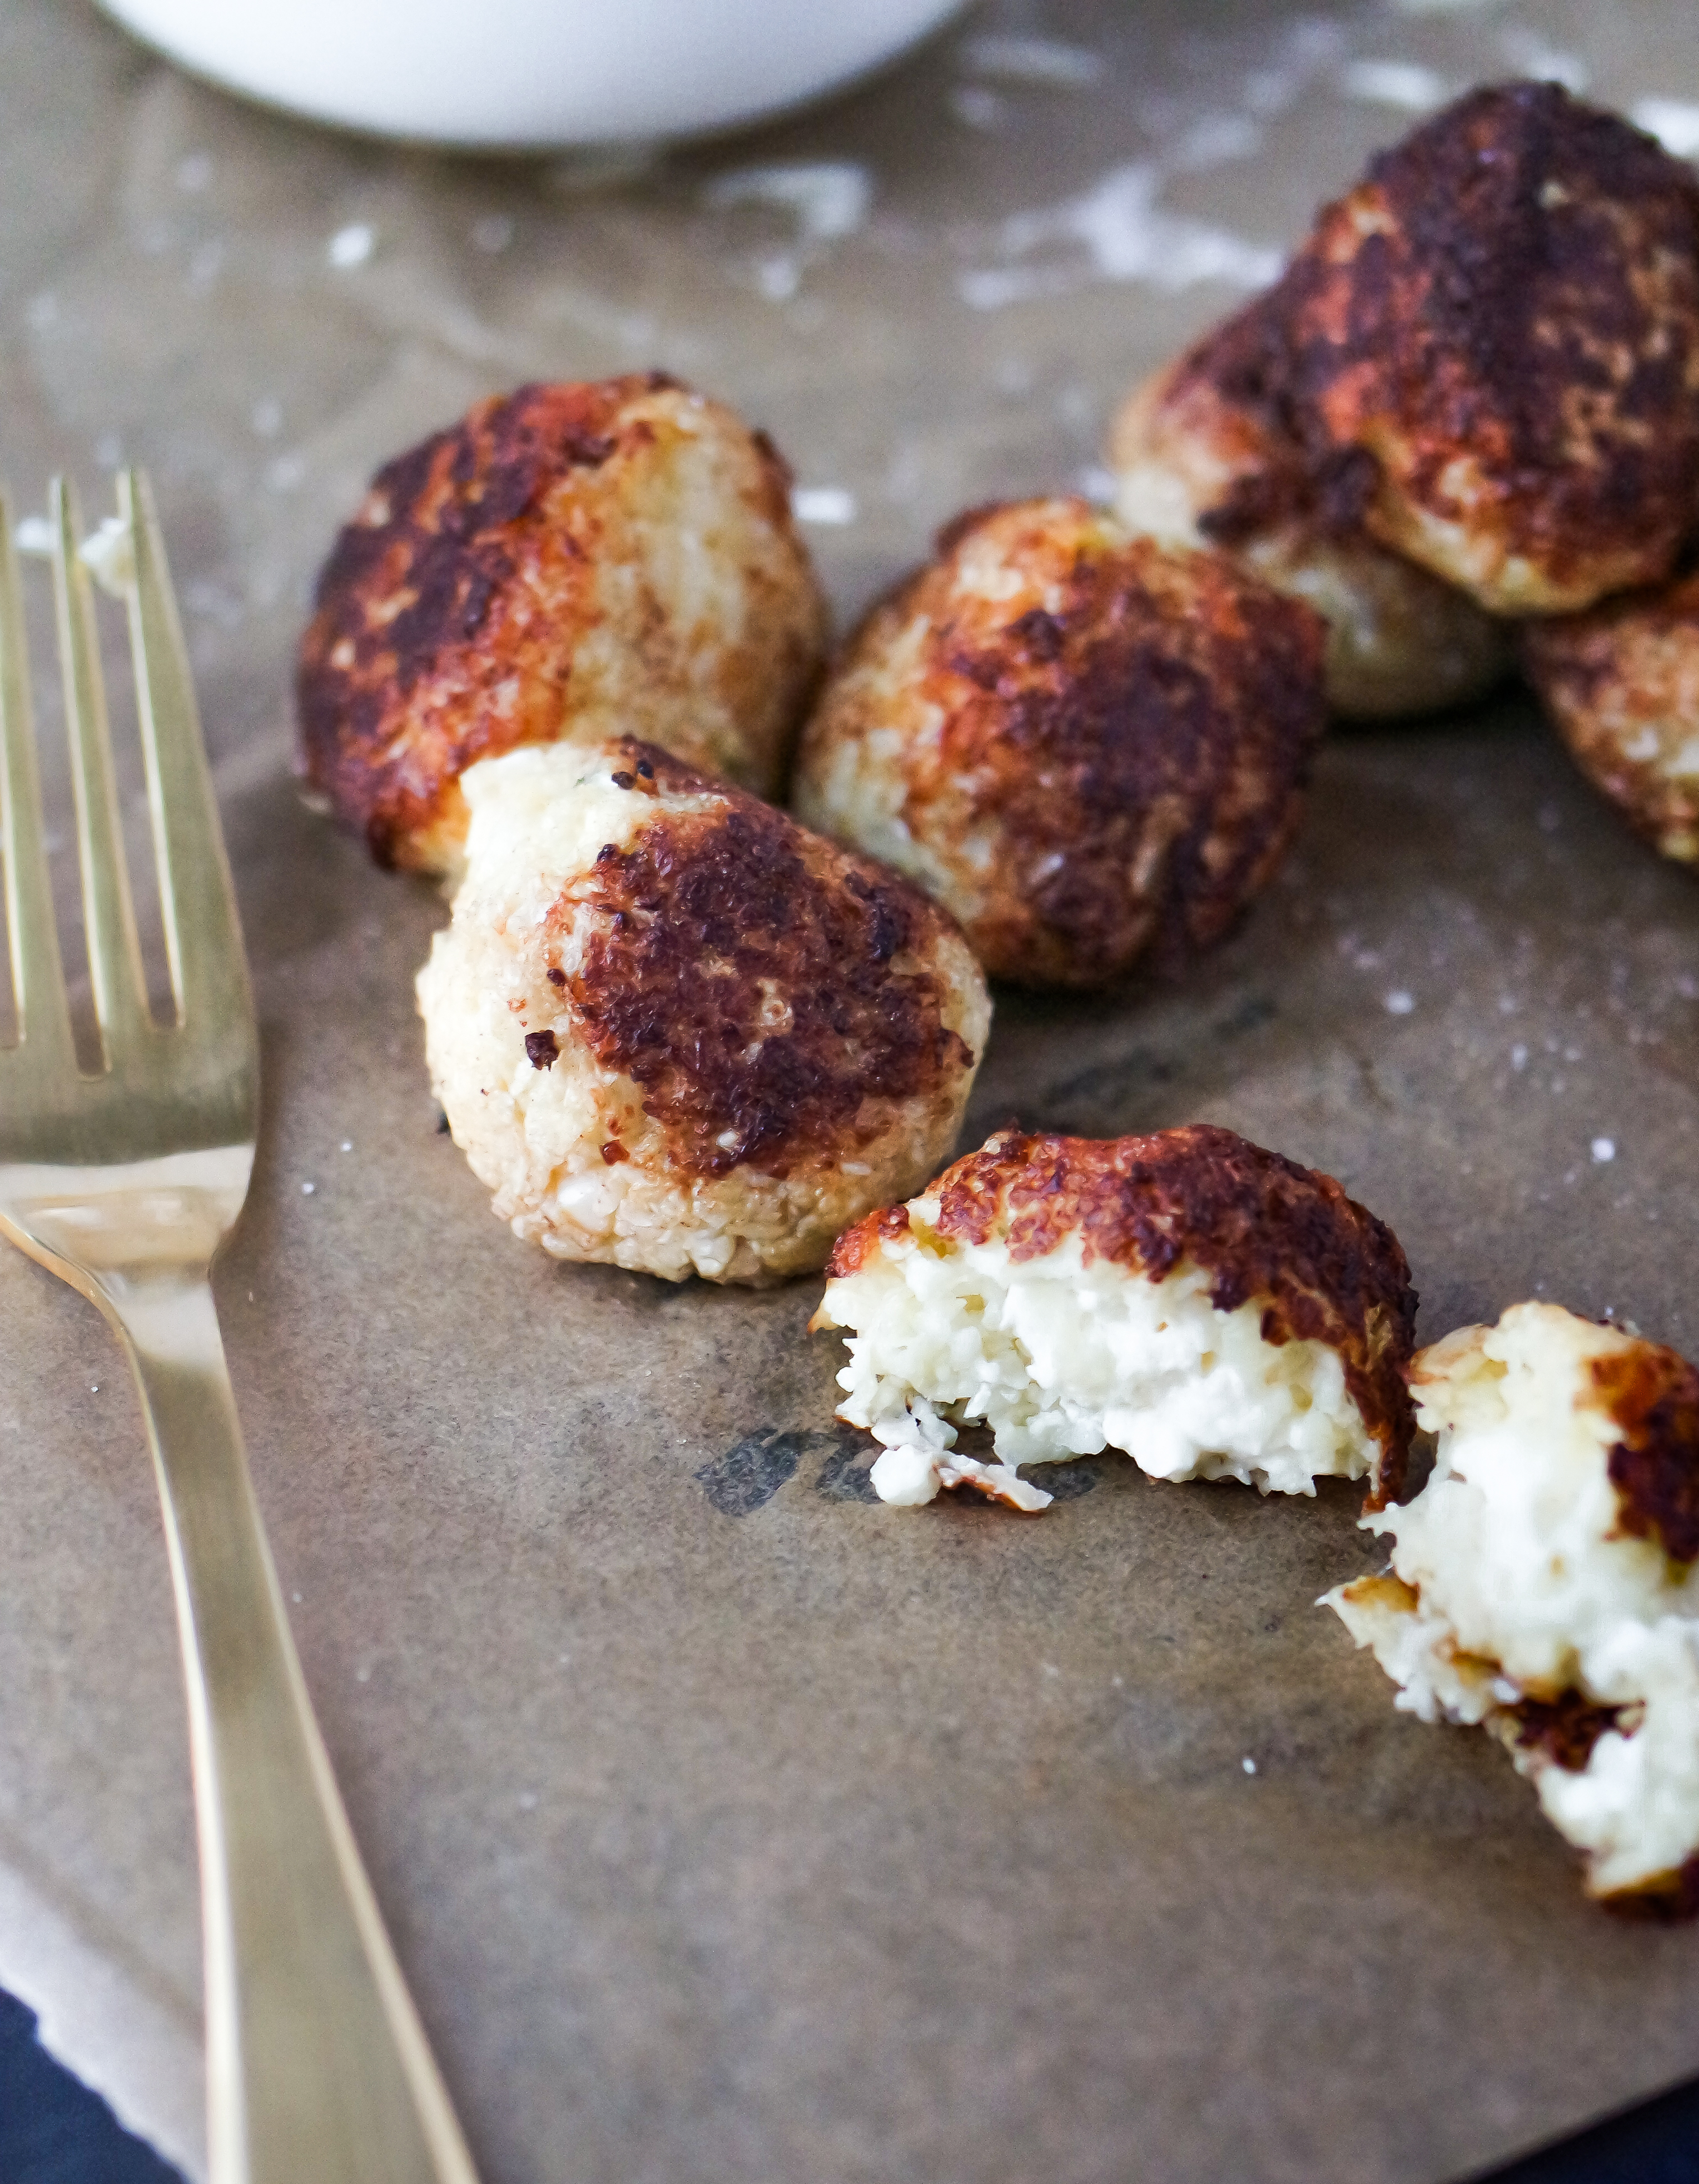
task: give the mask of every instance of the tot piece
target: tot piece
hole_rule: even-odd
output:
[[[1400,1686],[1395,1705],[1425,1719],[1484,1724],[1502,1740],[1558,1830],[1585,1854],[1589,1893],[1611,1901],[1690,1913],[1699,1905],[1699,1373],[1671,1350],[1546,1303],[1512,1306],[1494,1328],[1464,1328],[1417,1356],[1411,1374],[1421,1427],[1438,1435],[1437,1462],[1427,1485],[1407,1505],[1365,1516],[1364,1525],[1393,1536],[1391,1573],[1338,1587],[1324,1597]]]
[[[1583,772],[1665,856],[1691,864],[1699,862],[1699,574],[1688,574],[1657,589],[1629,594],[1578,616],[1528,624],[1521,644],[1525,671]]]
[[[666,1276],[760,1284],[820,1267],[844,1223],[928,1174],[956,1135],[990,1019],[983,980],[962,938],[944,913],[894,875],[806,833],[783,814],[633,738],[615,738],[594,752],[568,745],[530,748],[480,763],[464,781],[471,813],[465,877],[417,983],[432,1079],[455,1139],[515,1233],[561,1258],[607,1262]]]
[[[306,781],[365,836],[379,863],[455,874],[467,822],[460,780],[467,766],[520,744],[565,739],[591,745],[632,732],[765,795],[778,792],[796,726],[823,660],[824,599],[788,511],[789,473],[770,442],[723,407],[656,372],[588,384],[535,385],[476,404],[463,420],[386,465],[319,576],[315,613],[299,648],[298,704]]]
[[[1521,615],[1579,610],[1613,590],[1660,579],[1671,567],[1699,498],[1699,187],[1691,170],[1621,119],[1576,101],[1554,84],[1518,83],[1468,94],[1372,163],[1363,183],[1328,208],[1280,283],[1296,408],[1313,462],[1329,456],[1337,504],[1356,504],[1370,533],[1499,613]]]
[[[968,1483],[1027,1507],[1049,1501],[1014,1475],[1017,1468],[1118,1447],[1153,1479],[1238,1479],[1268,1491],[1313,1494],[1316,1477],[1373,1475],[1374,1506],[1401,1488],[1412,1422],[1402,1373],[1411,1357],[1417,1300],[1397,1239],[1333,1180],[1214,1126],[1197,1125],[1108,1141],[1004,1132],[946,1171],[919,1198],[869,1216],[838,1240],[814,1325],[851,1329],[839,1415],[887,1445],[872,1474],[882,1498],[906,1506],[931,1500],[942,1485]],[[955,1427],[982,1422],[993,1430],[996,1466],[955,1454]]]
[[[1508,632],[1464,594],[1368,538],[1351,507],[1331,509],[1326,478],[1308,476],[1303,448],[1282,415],[1268,360],[1273,331],[1267,298],[1254,303],[1129,397],[1113,428],[1110,460],[1117,476],[1117,510],[1128,526],[1170,544],[1218,547],[1276,590],[1306,601],[1329,623],[1324,684],[1329,710],[1349,718],[1381,721],[1438,710],[1484,696],[1507,671],[1512,655]]]
[[[1212,554],[1176,551],[1135,538],[1081,499],[1062,498],[978,510],[940,534],[938,558],[876,606],[847,647],[805,733],[793,794],[800,817],[908,873],[955,913],[990,973],[1032,985],[1099,986],[1122,974],[1152,945],[1172,958],[1219,938],[1276,868],[1298,820],[1309,757],[1324,722],[1319,669],[1325,631],[1318,618]]]

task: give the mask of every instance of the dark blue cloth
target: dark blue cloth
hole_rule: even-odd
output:
[[[44,2052],[35,2038],[35,2015],[11,1997],[0,1992],[0,2184],[183,2184],[178,2172],[120,2126],[108,2106]],[[1699,2184],[1699,2081],[1501,2171],[1480,2184]]]
[[[84,2086],[38,2044],[34,2013],[10,1996],[0,1991],[0,2184],[183,2184],[180,2176],[141,2141],[123,2130],[105,2103]]]

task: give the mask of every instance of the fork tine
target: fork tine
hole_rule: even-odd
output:
[[[0,877],[3,879],[12,980],[20,1050],[29,1056],[32,1073],[64,1075],[74,1068],[74,1049],[64,989],[44,840],[19,580],[9,509],[0,493]]]
[[[72,771],[87,950],[95,1006],[109,1067],[116,1065],[152,1030],[122,841],[103,680],[99,665],[89,578],[77,553],[82,527],[75,493],[68,480],[55,479],[52,493],[55,600]]]
[[[233,1031],[251,1021],[252,1002],[235,896],[200,728],[187,655],[170,579],[163,539],[145,473],[126,469],[118,477],[119,507],[129,526],[135,570],[130,603],[131,641],[160,885],[162,918],[179,1017],[201,1030]]]

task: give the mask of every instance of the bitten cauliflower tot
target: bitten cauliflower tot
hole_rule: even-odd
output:
[[[1548,83],[1520,82],[1472,92],[1374,159],[1360,186],[1324,209],[1278,290],[1289,354],[1289,398],[1314,469],[1325,464],[1335,509],[1356,514],[1373,536],[1502,615],[1563,613],[1668,573],[1699,503],[1699,186],[1691,169],[1626,122]]]
[[[906,1506],[931,1500],[943,1485],[969,1484],[1024,1508],[1050,1500],[1017,1475],[1018,1468],[1120,1448],[1153,1479],[1238,1479],[1268,1491],[1312,1494],[1317,1477],[1372,1475],[1376,1504],[1401,1486],[1412,1422],[1403,1374],[1411,1356],[1417,1297],[1397,1239],[1333,1180],[1212,1125],[1106,1140],[1002,1133],[946,1171],[920,1197],[870,1215],[838,1240],[814,1326],[849,1329],[840,1416],[886,1444],[872,1476],[883,1499]],[[956,1453],[955,1428],[982,1423],[993,1431],[996,1464]]]
[[[565,739],[593,746],[614,733],[637,733],[766,796],[780,789],[795,729],[822,666],[826,630],[824,599],[788,511],[789,471],[764,435],[750,432],[730,410],[658,372],[585,384],[534,385],[478,404],[463,420],[386,465],[323,568],[298,666],[298,706],[306,782],[365,837],[379,862],[455,875],[467,822],[460,777],[471,763],[521,744]]]
[[[845,1223],[922,1180],[954,1143],[989,1023],[989,1006],[979,968],[950,919],[896,876],[807,833],[783,814],[638,740],[620,738],[593,751],[566,744],[528,748],[480,763],[464,780],[471,815],[465,876],[417,984],[432,1079],[454,1137],[515,1233],[564,1259],[604,1261],[664,1276],[759,1284],[819,1268]]]
[[[1326,698],[1333,713],[1361,721],[1396,718],[1457,706],[1485,694],[1508,671],[1510,633],[1464,593],[1374,541],[1362,527],[1356,506],[1331,507],[1326,471],[1312,478],[1282,408],[1278,292],[1254,302],[1131,395],[1114,425],[1109,460],[1117,476],[1117,511],[1128,527],[1170,544],[1217,547],[1275,589],[1306,602],[1327,621]]]
[[[872,610],[837,662],[804,735],[792,796],[803,821],[902,870],[953,911],[990,974],[1034,986],[1096,987],[1124,974],[1148,949],[1175,956],[1217,939],[1276,869],[1298,820],[1310,755],[1323,726],[1321,620],[1215,554],[1165,549],[1075,498],[1061,498],[983,509],[960,519],[939,537],[939,556]]]
[[[1494,1328],[1464,1328],[1417,1356],[1411,1375],[1420,1426],[1439,1435],[1433,1475],[1409,1503],[1364,1516],[1364,1525],[1392,1536],[1391,1572],[1338,1587],[1324,1599],[1400,1686],[1395,1703],[1423,1719],[1484,1724],[1503,1741],[1557,1829],[1584,1853],[1589,1893],[1618,1903],[1688,1914],[1699,1907],[1699,1372],[1669,1349],[1546,1303],[1512,1306]]]
[[[1689,864],[1699,863],[1699,574],[1687,574],[1661,588],[1624,595],[1578,616],[1529,622],[1522,633],[1524,669],[1583,772],[1663,855]]]

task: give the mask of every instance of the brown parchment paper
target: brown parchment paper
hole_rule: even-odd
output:
[[[1682,0],[1286,8],[1268,0],[1002,0],[857,94],[756,136],[645,159],[461,162],[336,138],[193,86],[71,0],[0,3],[0,467],[28,510],[53,468],[152,467],[183,596],[258,981],[266,1078],[259,1170],[220,1295],[254,1469],[310,1684],[378,1893],[490,2184],[755,2179],[1437,2184],[1699,2067],[1699,1936],[1621,1926],[1582,1902],[1568,1855],[1487,1740],[1412,1723],[1314,1596],[1372,1561],[1348,1490],[1289,1503],[1228,1486],[1151,1486],[1115,1458],[1074,1468],[1067,1501],[1033,1523],[979,1505],[893,1513],[866,1500],[864,1450],[831,1426],[835,1344],[805,1336],[814,1284],[758,1297],[555,1266],[508,1236],[434,1120],[410,990],[441,906],[301,808],[288,778],[287,660],[315,566],[372,466],[484,390],[661,364],[738,403],[794,460],[823,570],[846,619],[963,503],[1095,478],[1105,421],[1123,387],[1271,270],[1316,202],[1447,88],[1529,69],[1699,124],[1699,25]],[[1699,1347],[1691,1250],[1699,1212],[1699,894],[1631,839],[1517,698],[1465,719],[1331,741],[1296,855],[1239,934],[1181,983],[1098,1001],[1003,999],[972,1117],[1107,1133],[1209,1117],[1332,1170],[1399,1229],[1419,1277],[1426,1338],[1535,1293]],[[69,1290],[0,1255],[0,1976],[43,2009],[48,2036],[178,2158],[198,2168],[198,1930],[182,1708],[160,1530],[128,1383],[100,1322]]]

